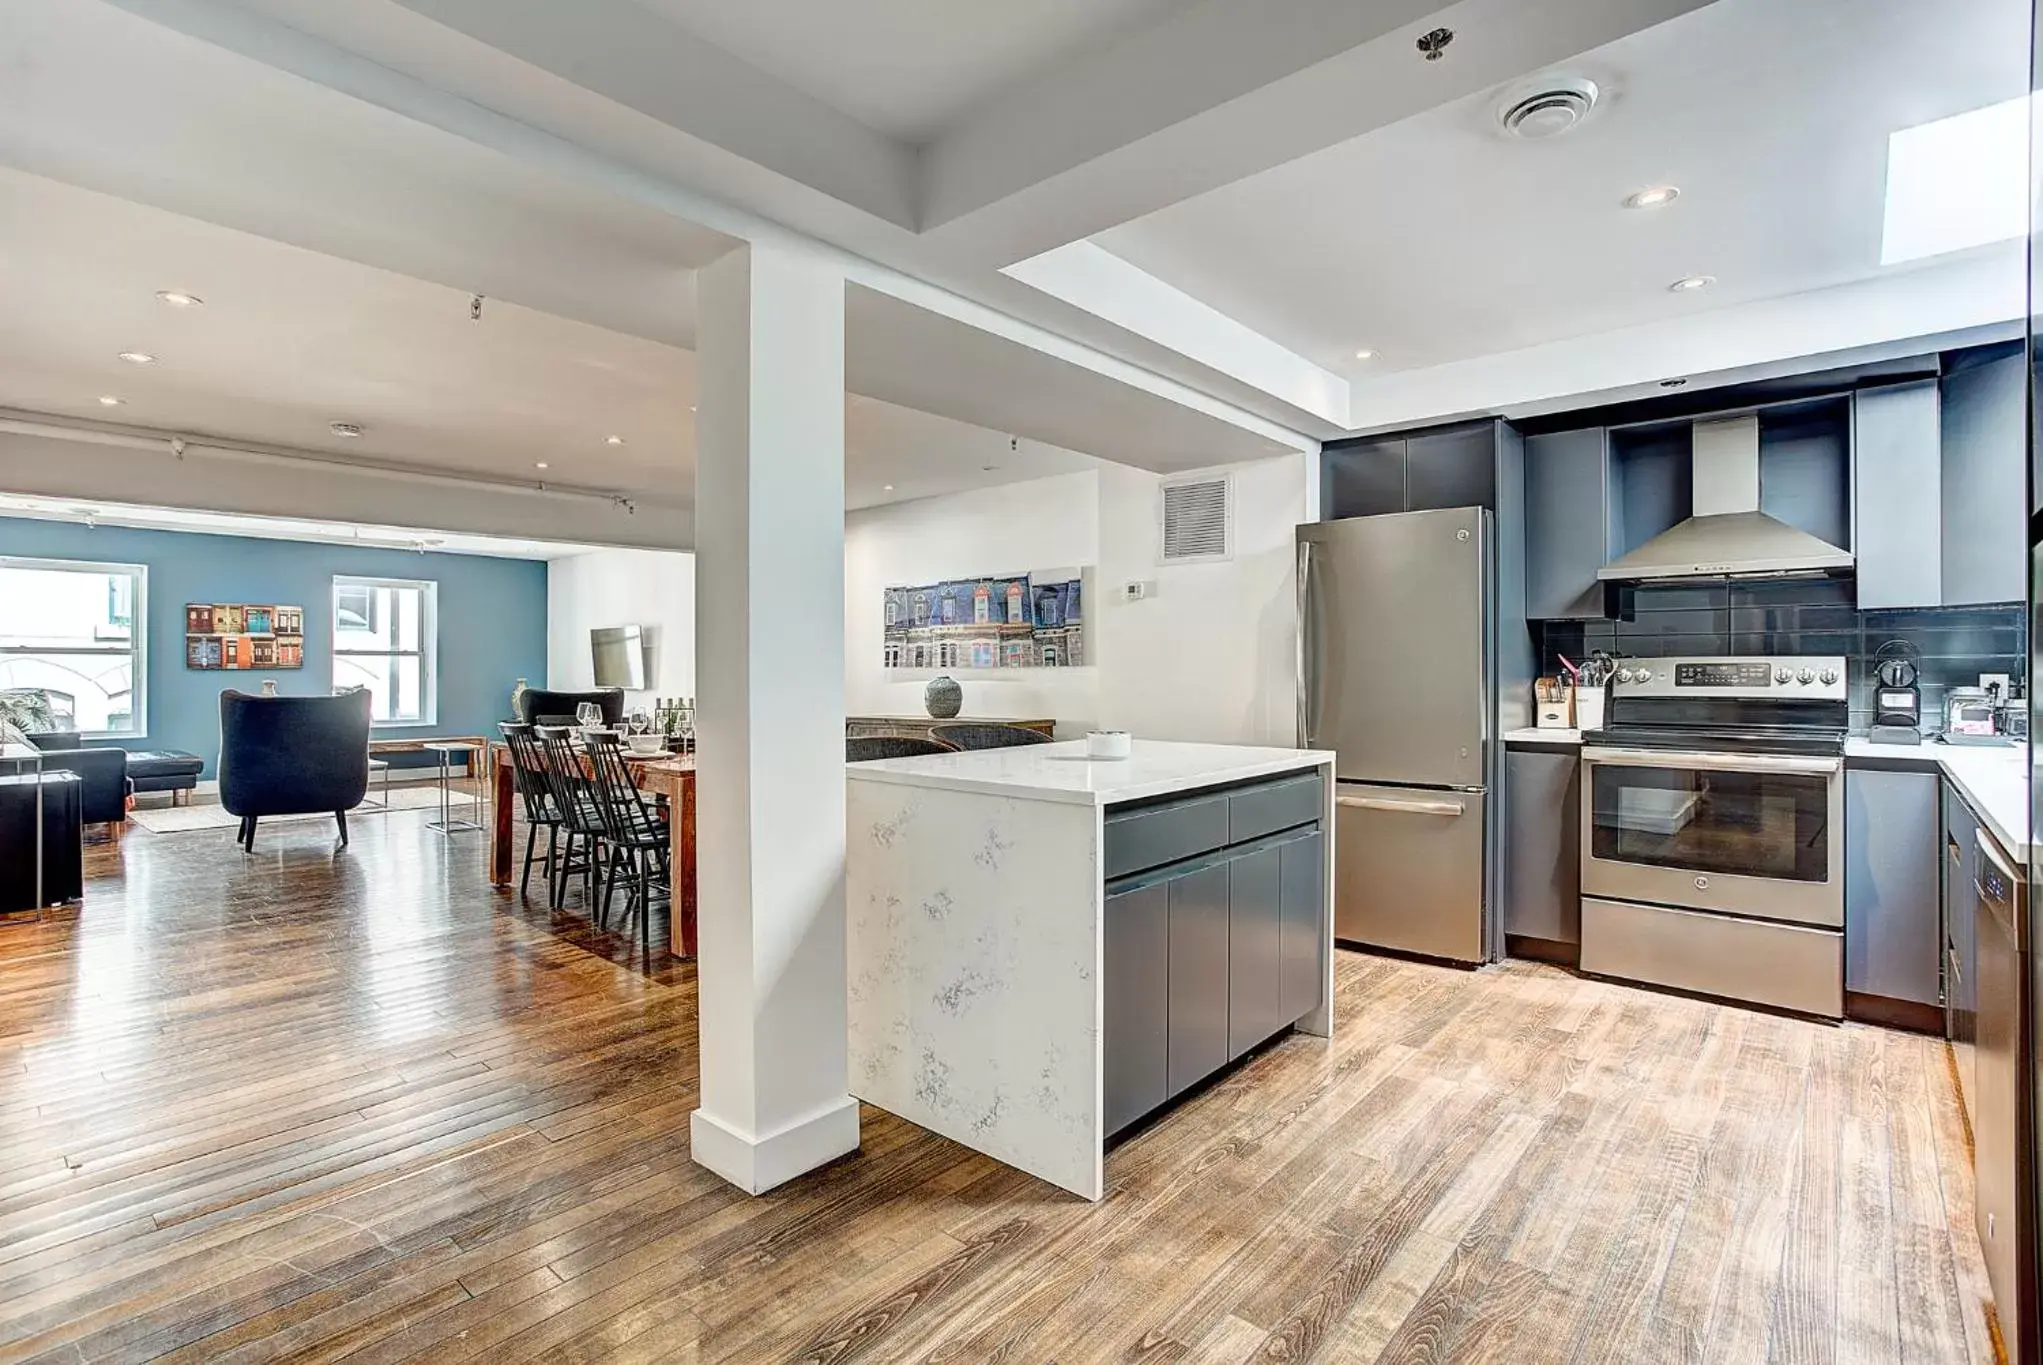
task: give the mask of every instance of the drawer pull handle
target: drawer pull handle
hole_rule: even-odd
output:
[[[1465,803],[1458,801],[1344,795],[1336,797],[1336,805],[1344,807],[1405,813],[1458,817],[1465,813]]]

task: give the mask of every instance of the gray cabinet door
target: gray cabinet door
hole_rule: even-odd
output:
[[[1976,900],[1974,881],[1978,822],[1955,792],[1947,787],[1944,794],[1943,896],[1946,966],[1949,977],[1946,1006],[1947,1032],[1952,1041],[1968,1049],[1974,1039],[1977,995],[1976,949],[1974,915]],[[1960,1052],[1961,1084],[1969,1088],[1969,1052]]]
[[[1942,440],[1938,381],[1923,381],[1860,390],[1854,395],[1853,440],[1854,549],[1859,607],[1865,609],[1937,606],[1942,602]]]
[[[1228,1059],[1233,1061],[1286,1025],[1281,1008],[1281,963],[1283,927],[1281,909],[1281,854],[1276,846],[1232,858],[1228,863],[1229,891]]]
[[[1495,508],[1497,488],[1497,422],[1485,421],[1411,436],[1406,443],[1407,510],[1428,510],[1472,506]]]
[[[1509,935],[1566,943],[1580,943],[1580,807],[1578,754],[1507,748],[1505,764],[1504,930]]]
[[[1103,1101],[1106,1133],[1112,1134],[1162,1104],[1168,1096],[1168,885],[1157,884],[1106,898],[1104,909]]]
[[[1605,432],[1601,427],[1527,437],[1525,444],[1525,617],[1530,620],[1575,619],[1605,615],[1604,591],[1596,575],[1612,556],[1612,500]]]
[[[2026,597],[2026,384],[2021,352],[2017,349],[2006,356],[1948,373],[1942,381],[1942,601],[1946,606],[2021,601]]]
[[[1939,807],[1941,780],[1936,773],[1856,770],[1846,773],[1845,980],[1846,990],[1935,1006],[1941,1003],[1944,946],[1939,875]]]
[[[1229,948],[1229,869],[1226,862],[1174,878],[1165,883],[1168,901],[1168,1093],[1174,1097],[1228,1062]]]
[[[1322,519],[1327,520],[1408,511],[1406,443],[1402,437],[1384,437],[1328,446],[1322,453]]]
[[[1326,849],[1323,834],[1317,833],[1280,845],[1281,946],[1280,951],[1280,1019],[1287,1026],[1318,1009],[1324,1000],[1330,908],[1326,891]]]

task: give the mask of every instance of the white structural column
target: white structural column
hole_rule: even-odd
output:
[[[844,280],[829,261],[781,247],[754,245],[736,250],[701,271],[698,280],[698,466],[695,516],[697,569],[699,942],[701,1103],[690,1124],[694,1160],[741,1187],[758,1194],[858,1147],[858,1107],[847,1091],[844,704]]]

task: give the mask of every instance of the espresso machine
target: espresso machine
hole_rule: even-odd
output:
[[[1874,722],[1869,737],[1874,743],[1907,745],[1922,743],[1921,724],[1920,662],[1914,647],[1904,641],[1894,640],[1880,646],[1873,661],[1875,704]]]

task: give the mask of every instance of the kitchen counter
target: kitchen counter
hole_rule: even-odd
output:
[[[1504,732],[1503,739],[1507,746],[1540,744],[1580,746],[1583,733],[1578,729],[1562,729],[1527,727]]]
[[[1113,808],[1278,775],[1323,772],[1322,792],[1261,843],[1323,834],[1314,888],[1332,887],[1332,755],[1313,751],[1137,741],[1128,760],[1088,761],[1081,741],[847,765],[846,895],[850,1089],[858,1098],[1091,1200],[1102,1197],[1108,1103],[1117,1079],[1103,1049],[1111,1009],[1135,998],[1123,992],[1108,1000],[1119,956],[1107,946],[1107,886]],[[1331,1035],[1332,916],[1322,908],[1311,942],[1311,1011],[1294,1021],[1299,1031]],[[1224,1034],[1232,982],[1223,960],[1219,1006]],[[1228,951],[1228,900],[1222,891],[1218,946]],[[1187,995],[1187,1010],[1214,1003]],[[1238,797],[1218,797],[1231,814]]]
[[[1333,754],[1324,751],[1136,740],[1127,760],[1088,759],[1083,740],[867,762],[848,767],[851,781],[908,786],[1098,807],[1331,764]]]
[[[1847,740],[1846,762],[1855,764],[1877,759],[1885,764],[1940,770],[2013,858],[2026,863],[2030,854],[2028,752],[2027,746],[1999,747],[1954,746],[1931,742],[1913,746],[1877,744],[1859,736]]]

